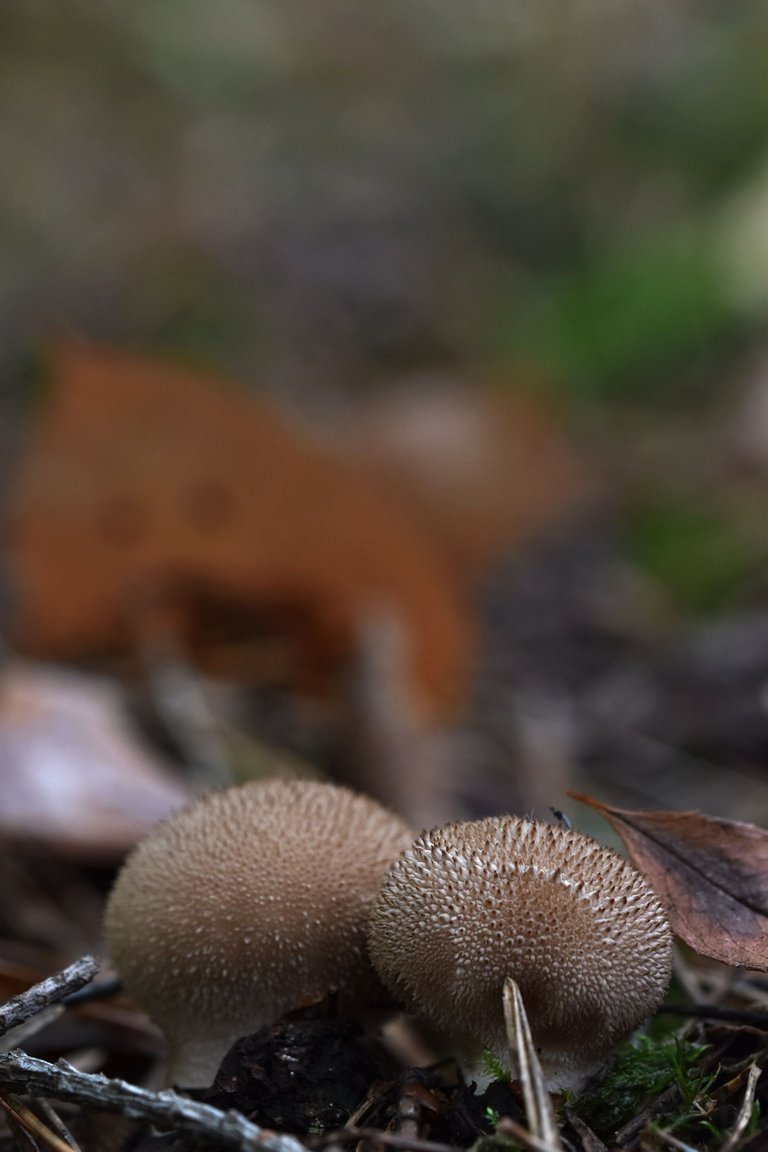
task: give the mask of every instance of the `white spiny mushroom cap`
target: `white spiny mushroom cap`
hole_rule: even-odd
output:
[[[508,816],[452,825],[422,835],[389,870],[373,914],[369,946],[373,962],[389,987],[410,1007],[449,1035],[470,1067],[486,1047],[509,1067],[502,998],[503,980],[509,975],[518,982],[545,1074],[551,1088],[577,1087],[606,1057],[617,1042],[638,1026],[659,1005],[670,978],[672,938],[661,905],[644,879],[618,855],[573,830]]]
[[[152,831],[129,857],[114,886],[106,912],[106,933],[112,960],[128,991],[166,1034],[170,1056],[169,1079],[192,1087],[210,1083],[225,1052],[236,1039],[268,1024],[287,1011],[336,987],[353,997],[363,996],[378,983],[368,960],[365,941],[371,908],[386,869],[414,837],[403,822],[374,802],[345,789],[313,781],[270,780],[210,793]]]

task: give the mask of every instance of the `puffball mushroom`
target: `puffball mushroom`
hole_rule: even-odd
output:
[[[473,822],[457,823],[423,834],[389,869],[372,916],[369,949],[376,968],[395,996],[451,1038],[468,1074],[477,1074],[483,1049],[489,1049],[505,1067],[510,1065],[501,992],[506,976],[518,982],[548,1087],[577,1089],[603,1062],[614,1046],[653,1012],[662,999],[671,974],[672,938],[661,904],[645,880],[620,856],[571,829],[510,817],[495,817]]]
[[[370,911],[386,869],[414,837],[403,821],[368,798],[321,782],[269,780],[209,793],[152,831],[131,854],[117,878],[107,906],[105,924],[110,955],[126,989],[164,1032],[169,1048],[168,1080],[193,1087],[211,1083],[222,1057],[235,1040],[277,1020],[282,1014],[337,988],[353,1005],[382,990],[367,956],[366,937]]]

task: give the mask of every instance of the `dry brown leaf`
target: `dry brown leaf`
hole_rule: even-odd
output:
[[[206,639],[238,612],[238,634],[264,626],[269,634],[290,635],[300,652],[305,675],[328,684],[355,646],[359,622],[382,609],[401,618],[409,646],[409,691],[426,716],[452,709],[462,697],[471,643],[468,611],[435,549],[358,469],[338,461],[283,422],[272,409],[227,382],[124,351],[76,342],[57,344],[51,356],[52,387],[23,462],[12,530],[12,563],[20,611],[17,641],[26,653],[57,657],[130,649],[146,604],[161,602],[203,652]]]
[[[609,806],[583,794],[569,792],[571,797],[596,809],[608,821],[622,839],[632,859],[664,903],[674,932],[699,953],[728,964],[768,970],[768,832],[751,824],[712,817],[693,811],[630,811]]]

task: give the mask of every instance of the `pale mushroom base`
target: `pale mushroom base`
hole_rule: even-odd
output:
[[[545,1085],[549,1091],[579,1093],[586,1085],[607,1063],[609,1058],[605,1052],[591,1062],[580,1057],[574,1060],[573,1054],[549,1052],[536,1046]],[[503,1069],[513,1075],[512,1057],[506,1042],[501,1046],[494,1047],[457,1049],[456,1059],[466,1084],[475,1083],[478,1093],[484,1092],[497,1078],[488,1071],[485,1054],[489,1053]]]

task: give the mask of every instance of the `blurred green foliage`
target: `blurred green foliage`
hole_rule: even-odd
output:
[[[741,323],[723,292],[722,282],[705,234],[693,229],[679,229],[636,242],[592,253],[588,262],[561,275],[532,284],[530,297],[510,308],[499,336],[503,352],[526,356],[550,369],[557,379],[565,380],[581,401],[605,403],[625,397],[655,401],[676,398],[692,364],[697,365],[704,354],[715,360],[722,346],[737,335]]]
[[[0,333],[0,363],[57,321],[128,342],[207,349],[221,362],[255,378],[306,368],[317,381],[354,387],[365,370],[448,359],[463,364],[530,355],[557,374],[565,387],[591,402],[669,395],[686,384],[686,366],[720,356],[743,323],[720,268],[720,218],[731,197],[751,181],[768,159],[768,97],[764,77],[768,34],[764,4],[627,3],[608,7],[543,0],[534,6],[455,0],[349,4],[343,0],[225,0],[220,4],[151,0],[126,5],[88,0],[8,0],[0,13],[0,139],[13,159],[0,190],[1,294],[9,305]]]
[[[708,613],[724,610],[732,605],[740,587],[761,562],[765,562],[765,548],[761,556],[754,541],[729,520],[727,513],[712,507],[703,507],[697,494],[686,501],[663,499],[649,500],[630,507],[625,515],[624,532],[627,552],[636,565],[652,576],[667,592],[673,605],[684,613]]]

